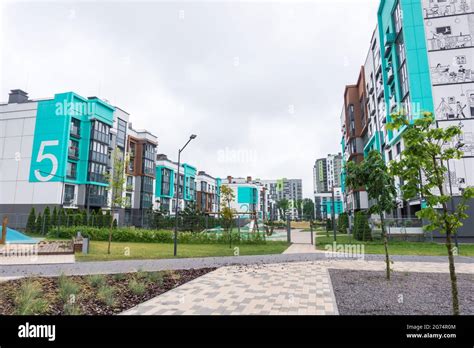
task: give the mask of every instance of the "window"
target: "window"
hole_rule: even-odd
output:
[[[402,154],[401,153],[401,144],[399,141],[396,145],[397,156],[398,155]]]
[[[389,161],[392,161],[393,159],[392,150],[390,150],[389,152],[388,150],[388,155]]]
[[[75,186],[73,185],[65,185],[64,192],[64,203],[70,203],[74,200],[75,194]]]
[[[77,141],[70,139],[69,141],[68,156],[74,158],[78,158],[79,156],[79,144]]]
[[[143,161],[143,173],[149,175],[154,175],[155,171],[154,162],[153,160],[147,159],[145,158]]]
[[[354,105],[352,104],[350,104],[349,108],[350,126],[350,131],[351,135],[355,135],[355,122]]]
[[[67,179],[74,180],[76,179],[77,173],[76,174],[77,168],[77,164],[72,162],[67,162],[67,170],[66,175]]]
[[[72,118],[71,117],[70,131],[71,135],[78,137],[80,136],[80,122],[78,119]]]
[[[392,16],[393,22],[394,27],[397,34],[401,31],[402,27],[402,18],[403,16],[400,4],[400,2],[398,2]]]
[[[117,128],[117,135],[116,142],[117,146],[124,148],[125,146],[126,135],[126,131],[127,123],[123,120],[119,118],[118,117]]]

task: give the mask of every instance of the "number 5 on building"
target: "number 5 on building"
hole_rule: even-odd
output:
[[[50,160],[52,164],[52,168],[50,174],[45,176],[42,175],[42,171],[38,169],[35,170],[35,176],[38,180],[42,182],[46,182],[52,179],[56,175],[58,168],[58,160],[56,156],[52,154],[44,153],[45,148],[49,146],[59,146],[59,140],[50,140],[48,141],[43,141],[41,142],[37,157],[36,162],[39,163],[45,160]]]

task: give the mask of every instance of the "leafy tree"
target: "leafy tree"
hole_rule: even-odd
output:
[[[381,219],[382,235],[384,243],[386,267],[386,277],[390,281],[390,260],[388,246],[388,239],[385,226],[384,214],[390,212],[394,209],[395,205],[396,190],[393,177],[389,171],[387,166],[381,154],[377,151],[373,150],[368,155],[359,165],[351,161],[346,164],[346,186],[353,190],[365,187],[369,198],[374,201],[373,205],[369,208],[369,214],[375,214],[379,215]]]
[[[403,179],[402,192],[405,199],[415,198],[419,195],[424,198],[426,205],[421,211],[417,212],[417,216],[430,222],[424,229],[431,231],[437,230],[446,234],[446,245],[448,256],[451,285],[453,314],[460,315],[457,281],[454,258],[454,249],[452,241],[452,237],[463,224],[462,221],[468,218],[466,212],[468,208],[466,203],[474,197],[474,188],[470,187],[464,190],[459,204],[452,210],[447,207],[451,197],[446,193],[447,169],[445,165],[448,161],[462,158],[463,154],[462,149],[464,144],[459,141],[462,131],[460,126],[450,126],[443,129],[434,127],[434,116],[426,111],[421,117],[410,122],[406,116],[401,112],[392,116],[393,122],[389,125],[389,129],[398,129],[402,127],[407,127],[403,135],[405,147],[400,160],[392,162],[391,167],[393,173]]]
[[[35,209],[36,208],[32,207],[30,213],[28,217],[26,228],[26,232],[29,233],[34,233],[36,230],[36,216]]]
[[[310,221],[314,220],[314,212],[315,208],[313,200],[307,198],[303,200],[303,218]]]
[[[276,206],[279,211],[280,217],[283,220],[285,220],[287,211],[290,209],[290,203],[288,199],[287,199],[284,198],[278,201],[277,200]]]
[[[363,211],[359,211],[355,213],[354,230],[354,237],[356,240],[363,241],[368,241],[372,240],[371,234],[371,230],[368,222],[368,218],[367,214]]]
[[[43,232],[43,218],[41,212],[39,212],[36,221],[36,227],[35,227],[37,235],[38,234],[42,234]]]
[[[56,205],[53,209],[51,217],[51,226],[53,227],[57,227],[58,225],[58,211],[56,207]]]
[[[46,234],[49,232],[51,225],[51,215],[49,206],[47,206],[44,211],[43,216],[44,222],[43,233]]]
[[[87,212],[86,210],[82,210],[81,213],[82,219],[81,219],[82,221],[81,222],[82,226],[88,226],[88,217]]]
[[[104,226],[104,214],[102,210],[100,209],[99,209],[96,214],[96,227],[101,228]]]
[[[303,200],[299,199],[296,199],[294,203],[294,208],[298,209],[297,210],[299,220],[300,219],[302,219],[303,215]]]
[[[73,220],[74,226],[81,226],[82,222],[82,214],[80,212],[76,212],[73,216]]]
[[[68,226],[67,216],[66,213],[65,209],[60,209],[58,214],[59,224],[62,226]]]
[[[90,212],[89,224],[90,226],[97,227],[97,216],[95,210],[92,210],[91,214]]]
[[[229,233],[231,232],[232,224],[233,224],[234,216],[237,212],[231,208],[231,204],[235,199],[235,195],[233,189],[226,185],[221,185],[221,205],[222,207],[220,212],[222,217],[225,230]]]
[[[347,228],[349,227],[349,223],[348,214],[346,213],[341,213],[338,218],[338,222],[337,224],[339,233],[347,233]]]
[[[112,215],[116,209],[123,208],[127,204],[127,200],[123,193],[124,188],[126,183],[126,176],[125,169],[127,168],[129,161],[129,157],[123,157],[123,153],[117,148],[112,152],[112,170],[106,176],[109,182],[109,188],[111,191],[111,205]],[[111,251],[112,233],[113,228],[112,224],[113,220],[112,218],[108,219],[107,217],[107,225],[109,228],[108,255]]]

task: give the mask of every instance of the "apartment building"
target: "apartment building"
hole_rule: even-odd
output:
[[[220,212],[220,193],[221,179],[212,176],[203,171],[199,171],[196,177],[196,188],[197,192],[196,201],[198,210],[204,213],[216,213]]]
[[[452,125],[461,125],[463,132],[462,136],[454,141],[463,143],[464,158],[447,162],[449,170],[446,180],[445,191],[451,193],[455,204],[460,200],[460,195],[466,187],[474,185],[474,86],[473,68],[474,50],[474,0],[423,0],[419,1],[405,0],[381,0],[377,14],[377,27],[372,36],[364,68],[366,103],[367,111],[369,115],[367,135],[361,135],[364,143],[363,154],[366,156],[370,150],[380,150],[387,161],[397,160],[404,148],[402,135],[406,128],[392,131],[386,129],[386,124],[391,122],[391,113],[402,110],[413,120],[419,117],[426,111],[434,113],[436,120],[436,127],[446,127]],[[396,218],[412,218],[422,207],[423,203],[420,197],[407,201],[403,201],[400,187],[404,184],[395,178],[398,189],[397,207],[391,215]],[[343,139],[341,143],[346,153],[344,161],[350,156],[351,146],[347,146],[349,128],[343,116]],[[473,236],[468,224],[459,229],[459,236]],[[470,215],[474,214],[474,200],[470,209]]]
[[[324,219],[332,215],[333,208],[337,216],[344,211],[343,205],[341,183],[341,174],[343,169],[342,154],[328,154],[326,158],[317,159],[313,169],[314,177],[314,192],[315,214],[316,219]],[[334,206],[332,203],[332,193],[333,189],[335,193]]]
[[[113,128],[115,108],[106,102],[95,97],[84,98],[73,92],[56,94],[52,99],[31,100],[26,92],[19,90],[11,90],[8,103],[0,105],[0,211],[8,213],[27,214],[33,206],[41,211],[47,206],[95,209],[107,206],[108,194],[108,183],[105,175],[111,166],[109,154],[111,150],[111,129]]]
[[[460,140],[463,144],[464,157],[460,160],[450,161],[450,173],[446,192],[452,192],[456,201],[464,188],[474,185],[474,0],[453,0],[449,2],[437,0],[422,0],[422,12],[432,89],[433,105],[438,127],[445,127],[462,124],[463,134]]]
[[[246,178],[235,178],[229,175],[226,179],[222,179],[221,185],[230,187],[233,190],[235,198],[233,202],[231,202],[231,208],[237,212],[240,218],[250,218],[255,213],[258,219],[267,219],[269,210],[267,189],[263,181],[257,180],[253,180],[250,176]]]
[[[8,102],[0,105],[0,211],[11,215],[26,216],[33,207],[42,212],[46,206],[90,210],[114,208],[115,219],[123,221],[122,209],[113,203],[121,201],[115,198],[125,196],[125,189],[110,189],[110,178],[118,174],[114,172],[114,163],[124,161],[127,157],[127,125],[129,121],[129,113],[96,97],[83,97],[73,92],[59,93],[48,99],[30,99],[27,93],[19,89],[11,91]],[[17,227],[27,222],[23,218]]]
[[[302,179],[290,179],[282,178],[284,179],[272,180],[261,180],[261,182],[270,194],[270,202],[271,212],[272,216],[277,217],[277,219],[283,220],[286,218],[281,216],[277,208],[277,202],[283,199],[289,200],[290,206],[289,211],[291,219],[295,220],[300,218],[298,209],[297,204],[303,200],[302,189]]]
[[[155,160],[156,156],[156,151],[158,144],[158,140],[156,136],[145,130],[137,130],[133,129],[132,124],[129,124],[126,146],[128,157],[125,162],[126,166],[125,202],[124,217],[124,223],[128,225],[143,226],[147,224],[150,212],[153,210],[156,172]]]
[[[357,163],[363,162],[364,154],[364,144],[368,137],[368,114],[366,106],[365,79],[365,74],[364,67],[361,67],[358,79],[356,85],[349,85],[345,87],[343,111],[341,115],[341,129],[343,136],[341,143],[343,151],[343,162],[344,164],[350,161]],[[355,212],[364,209],[368,209],[368,198],[367,193],[364,188],[352,189],[348,189],[344,184],[344,210],[348,212],[350,216],[354,216]],[[341,180],[345,180],[345,173],[342,173]]]
[[[178,163],[171,160],[164,154],[159,154],[156,159],[155,168],[156,172],[155,191],[155,202],[154,207],[166,214],[173,215],[175,214],[176,202],[176,188],[178,167]],[[188,164],[185,163],[181,165],[179,177],[178,192],[178,210],[182,211],[187,207],[196,204],[196,168]]]

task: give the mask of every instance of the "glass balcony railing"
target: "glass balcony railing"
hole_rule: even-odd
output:
[[[77,147],[69,147],[68,152],[68,156],[71,158],[75,158],[75,159],[79,158],[79,148]]]
[[[80,137],[80,128],[72,124],[71,123],[70,130],[70,134],[75,137]]]

